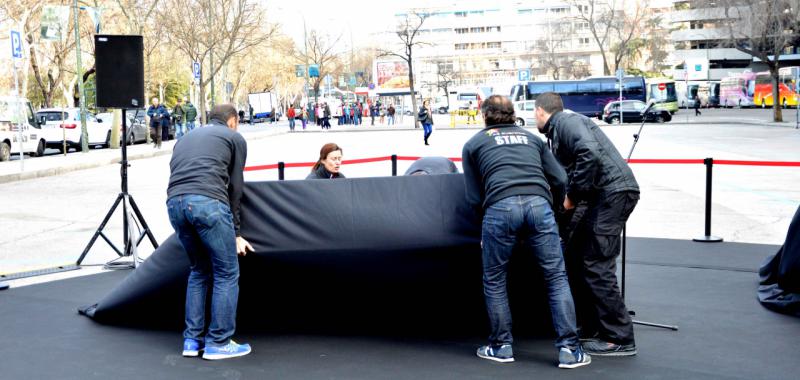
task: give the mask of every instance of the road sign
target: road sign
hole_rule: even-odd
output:
[[[658,88],[660,91],[664,91],[666,88],[666,84],[664,83],[660,83],[658,84]]]
[[[12,53],[12,57],[22,59],[22,42],[21,37],[19,32],[15,30],[11,30],[11,41]]]
[[[531,74],[531,73],[530,69],[526,69],[522,70],[519,70],[518,73],[518,80],[521,81],[526,81],[530,80]]]
[[[309,65],[308,72],[309,77],[319,77],[320,73],[319,72],[319,65]]]
[[[199,80],[201,75],[201,68],[200,63],[195,61],[192,66],[193,74],[195,80]]]
[[[625,71],[622,69],[617,69],[616,72],[616,78],[621,81],[624,77],[625,75]]]
[[[305,65],[297,65],[295,66],[296,72],[296,77],[304,77],[305,75]]]

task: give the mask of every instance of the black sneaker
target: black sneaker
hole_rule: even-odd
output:
[[[501,345],[488,345],[480,347],[477,351],[477,356],[482,358],[499,362],[504,363],[514,362],[513,354],[513,350],[511,344],[505,344]]]
[[[617,344],[598,339],[589,341],[583,343],[583,349],[586,353],[597,356],[632,356],[637,354],[637,351],[635,343],[627,344]]]

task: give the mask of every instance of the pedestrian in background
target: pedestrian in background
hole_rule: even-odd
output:
[[[195,127],[196,119],[197,115],[197,111],[193,104],[184,96],[184,114],[186,119],[186,123],[187,133],[192,131]]]
[[[696,94],[694,100],[695,117],[696,116],[700,116],[701,114],[700,110],[701,102],[699,95],[700,94]]]
[[[306,108],[303,108],[302,111],[301,121],[303,130],[305,131],[308,120],[308,112]]]
[[[396,111],[393,105],[390,103],[388,108],[387,111],[388,121],[388,125],[394,125],[395,119],[395,113]]]
[[[147,110],[147,114],[150,119],[151,136],[154,144],[154,148],[161,148],[162,140],[162,129],[169,127],[169,112],[160,102],[159,98],[154,97],[150,105]]]
[[[419,122],[422,124],[424,132],[424,144],[429,146],[428,140],[432,133],[433,120],[433,116],[429,104],[429,100],[425,100],[422,107],[419,112],[418,117]]]
[[[323,129],[330,129],[331,127],[330,121],[331,115],[331,111],[329,106],[326,101],[326,103],[324,103],[323,111],[323,126],[322,124]]]
[[[290,105],[287,110],[287,116],[289,123],[290,131],[294,131],[295,127],[295,113],[294,106]]]
[[[182,104],[182,99],[178,98],[172,111],[172,115],[175,125],[176,133],[176,137],[178,140],[181,139],[186,132],[185,127],[185,111]]]

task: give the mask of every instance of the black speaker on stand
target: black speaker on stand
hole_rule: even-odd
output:
[[[102,237],[116,252],[121,257],[132,256],[132,263],[108,263],[107,268],[134,267],[138,264],[136,249],[144,238],[148,237],[153,247],[157,248],[158,244],[133,198],[128,192],[127,128],[126,109],[139,109],[145,105],[144,91],[143,42],[142,35],[95,35],[96,105],[103,108],[117,108],[122,110],[122,139],[121,144],[122,158],[120,162],[121,191],[93,236],[76,262],[79,267],[98,237]],[[121,251],[102,231],[120,203],[123,209],[123,235],[124,246]],[[138,232],[140,236],[133,236]]]

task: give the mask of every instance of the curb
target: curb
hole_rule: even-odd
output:
[[[112,158],[99,158],[90,162],[85,162],[30,171],[0,175],[0,184],[15,182],[25,180],[54,176],[76,171],[94,168],[114,164],[120,164],[121,157],[116,156]],[[172,154],[172,146],[168,146],[164,149],[132,154],[128,154],[128,161],[151,158]],[[289,131],[276,131],[269,132],[256,132],[248,133],[246,138],[250,140],[256,140],[287,133]]]

